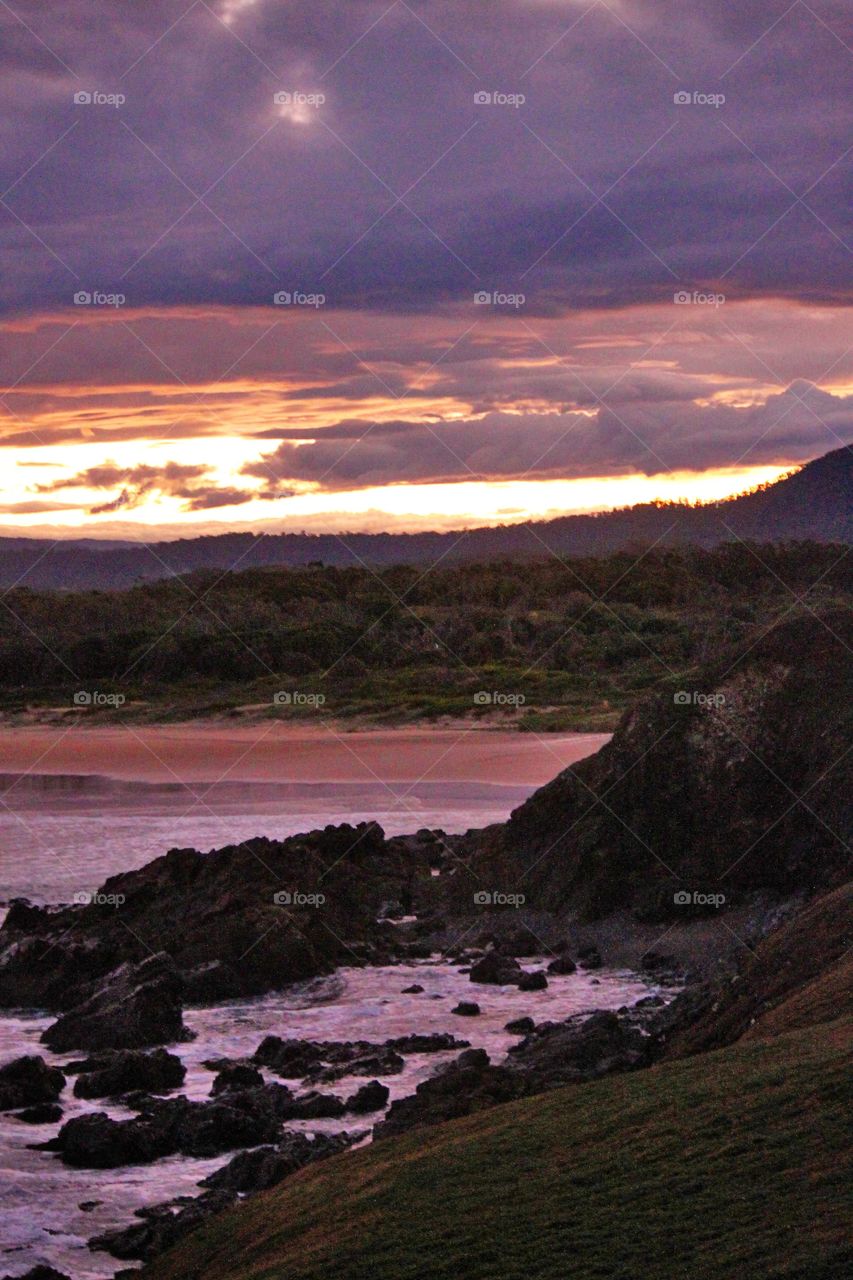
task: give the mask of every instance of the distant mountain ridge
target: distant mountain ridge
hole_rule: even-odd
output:
[[[230,533],[150,544],[105,542],[101,549],[91,538],[49,544],[47,539],[0,538],[0,587],[24,585],[39,589],[116,589],[198,570],[304,565],[319,562],[333,566],[415,564],[487,559],[568,555],[604,555],[637,545],[689,544],[706,547],[737,539],[761,542],[805,540],[853,544],[853,449],[846,446],[809,462],[800,470],[758,491],[698,507],[652,502],[621,510],[506,526],[437,533],[277,534]]]

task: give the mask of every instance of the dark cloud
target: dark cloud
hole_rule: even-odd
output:
[[[170,462],[161,467],[144,464],[126,468],[111,464],[91,467],[72,476],[35,486],[35,492],[50,493],[76,488],[118,490],[114,497],[89,508],[89,515],[99,515],[131,510],[140,506],[151,496],[186,499],[182,508],[187,512],[247,503],[256,496],[253,492],[203,483],[211,468],[202,464],[192,465]]]
[[[852,73],[847,0],[789,6],[788,0],[715,0],[674,10],[669,0],[631,0],[588,6],[556,0],[416,0],[409,6],[378,0],[221,1],[188,7],[184,0],[71,0],[60,6],[17,0],[14,10],[0,7],[2,142],[0,236],[5,265],[0,304],[12,311],[68,304],[77,290],[122,291],[133,304],[264,304],[279,289],[323,290],[331,305],[422,312],[470,297],[476,288],[524,289],[530,313],[661,300],[677,286],[724,280],[730,297],[780,295],[807,300],[849,298],[851,237],[847,115]],[[272,95],[283,90],[325,94],[322,106],[280,112]],[[525,94],[523,107],[474,104],[477,91]],[[674,104],[675,91],[725,95],[724,106]],[[122,106],[73,103],[79,92],[124,95]]]
[[[574,478],[624,473],[701,470],[735,464],[756,465],[775,462],[781,456],[801,461],[853,439],[853,397],[832,396],[807,383],[798,383],[756,408],[686,405],[676,402],[627,407],[621,413],[605,406],[593,415],[488,413],[481,418],[424,423],[403,420],[378,424],[356,420],[343,421],[315,436],[313,443],[291,443],[305,437],[302,431],[283,431],[287,437],[277,449],[243,468],[243,474],[269,482],[271,474],[282,481],[309,481],[326,490],[346,490],[386,484],[515,479]]]

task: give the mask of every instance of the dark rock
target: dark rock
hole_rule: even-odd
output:
[[[286,1132],[276,1147],[267,1146],[240,1153],[227,1164],[201,1181],[201,1186],[217,1189],[222,1188],[242,1194],[268,1189],[313,1161],[326,1158],[345,1149],[363,1135],[342,1133],[333,1135],[317,1134],[312,1138],[300,1132]]]
[[[65,1085],[65,1075],[57,1068],[48,1066],[42,1057],[37,1055],[28,1055],[16,1059],[0,1067],[0,1112],[56,1101]]]
[[[98,1055],[69,1065],[69,1074],[80,1073],[74,1087],[74,1095],[81,1098],[110,1097],[141,1090],[153,1093],[163,1093],[180,1086],[183,1082],[186,1072],[181,1060],[163,1049],[149,1053],[139,1050],[118,1050]]]
[[[591,945],[583,947],[578,950],[578,963],[581,968],[587,970],[596,970],[601,968],[603,963],[600,953],[597,947]]]
[[[141,1259],[145,1261],[155,1257],[185,1237],[204,1223],[207,1219],[231,1206],[236,1198],[236,1193],[226,1190],[214,1190],[186,1202],[174,1213],[172,1203],[137,1212],[143,1221],[121,1230],[111,1231],[92,1238],[88,1243],[91,1250],[103,1250],[122,1260]]]
[[[250,1090],[205,1103],[190,1102],[186,1098],[154,1099],[150,1108],[131,1120],[115,1121],[101,1111],[73,1118],[62,1127],[57,1137],[42,1145],[41,1149],[58,1152],[65,1163],[75,1167],[110,1168],[128,1164],[146,1163],[177,1153],[200,1157],[208,1157],[239,1147],[247,1147],[274,1140],[278,1135],[282,1122],[293,1110],[295,1101],[289,1090],[279,1085],[268,1085],[261,1089]]]
[[[421,985],[416,983],[400,990],[402,994],[419,994],[423,992],[425,988]]]
[[[503,956],[495,951],[491,951],[471,967],[470,981],[475,983],[499,985],[517,985],[522,972],[521,967],[514,958]]]
[[[577,971],[577,966],[567,952],[559,955],[547,965],[547,973],[557,975],[571,975]]]
[[[504,1029],[513,1034],[522,1035],[526,1035],[532,1032],[535,1028],[535,1024],[533,1018],[526,1016],[511,1021],[506,1024]]]
[[[346,1101],[346,1110],[358,1114],[364,1114],[383,1109],[388,1101],[390,1090],[376,1079],[358,1088],[358,1092]]]
[[[83,1212],[90,1212],[104,1203],[100,1200],[89,1200],[78,1203],[78,1209]]]
[[[57,1053],[82,1048],[93,1050],[124,1048],[141,1048],[190,1038],[182,1022],[181,994],[182,983],[174,964],[165,953],[159,953],[137,964],[126,964],[115,971],[82,1003],[60,1018],[42,1034],[42,1041]]]
[[[320,1083],[331,1083],[345,1076],[369,1076],[401,1074],[405,1065],[404,1059],[393,1050],[380,1045],[376,1052],[341,1062],[309,1073],[308,1079]]]
[[[42,1103],[16,1113],[13,1118],[24,1123],[35,1125],[50,1124],[56,1123],[61,1120],[63,1113],[62,1107],[55,1103]]]
[[[414,1095],[394,1102],[383,1121],[374,1128],[374,1137],[381,1140],[414,1128],[431,1125],[462,1116],[511,1100],[523,1094],[526,1085],[519,1075],[503,1067],[490,1065],[489,1056],[482,1050],[467,1050],[458,1059],[418,1086]]]
[[[261,1043],[253,1056],[253,1061],[260,1065],[266,1066],[284,1078],[302,1078],[321,1065],[323,1059],[320,1047],[312,1042],[296,1039],[284,1040],[276,1035],[269,1035]]]
[[[295,1099],[288,1111],[287,1119],[309,1119],[336,1118],[344,1114],[345,1106],[342,1100],[334,1095],[324,1094],[318,1091],[312,1091]]]
[[[264,1086],[264,1079],[259,1069],[246,1065],[234,1064],[224,1067],[215,1077],[211,1090],[211,1095],[216,1096],[226,1092]]]
[[[387,840],[377,823],[343,825],[302,833],[280,841],[258,838],[206,853],[191,849],[173,849],[141,868],[109,878],[92,904],[47,910],[18,901],[0,928],[0,1007],[32,1005],[64,1013],[89,999],[110,974],[125,964],[136,965],[148,955],[145,942],[155,938],[185,980],[185,998],[202,1002],[252,995],[332,972],[340,962],[351,963],[351,949],[365,948],[365,959],[394,952],[375,920],[383,902],[397,899],[419,913],[418,895],[422,887],[434,898],[426,845]],[[320,907],[310,899],[318,891],[326,898]],[[306,902],[292,898],[297,885]],[[97,1047],[145,1047],[116,1043]]]
[[[403,1054],[442,1052],[455,1049],[463,1049],[469,1047],[469,1042],[456,1037],[451,1033],[415,1034],[388,1040],[384,1046]]]
[[[547,977],[542,970],[529,973],[523,973],[518,984],[520,991],[527,992],[543,990],[548,987]]]
[[[636,1069],[649,1064],[651,1049],[650,1043],[637,1026],[611,1012],[600,1011],[587,1018],[560,1024],[546,1024],[511,1049],[507,1064],[523,1075],[529,1092],[535,1092],[565,1084],[594,1079],[608,1074]]]
[[[43,1265],[37,1265],[19,1277],[5,1276],[1,1280],[69,1280],[68,1276],[49,1266]]]
[[[453,1008],[452,1013],[461,1016],[471,1017],[480,1015],[481,1009],[478,1003],[462,1001]]]

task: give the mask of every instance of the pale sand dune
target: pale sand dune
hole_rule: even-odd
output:
[[[609,734],[526,734],[465,728],[369,730],[345,733],[326,726],[301,726],[272,722],[231,727],[202,725],[88,728],[59,726],[0,730],[0,773],[69,774],[98,774],[131,781],[163,782],[236,781],[273,782],[469,781],[538,786],[544,784],[568,765],[598,750],[609,738]]]

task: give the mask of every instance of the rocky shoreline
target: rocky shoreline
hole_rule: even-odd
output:
[[[50,909],[15,900],[0,931],[0,1008],[37,1007],[57,1016],[41,1037],[48,1050],[89,1054],[70,1067],[76,1097],[119,1098],[134,1118],[113,1119],[106,1111],[71,1117],[41,1149],[80,1169],[152,1162],[177,1153],[198,1157],[239,1153],[202,1183],[202,1194],[138,1211],[139,1223],[91,1242],[123,1259],[149,1259],[222,1208],[368,1136],[380,1139],[563,1086],[648,1068],[681,1045],[712,1043],[717,1030],[693,1031],[732,1003],[742,967],[764,938],[845,877],[845,679],[825,626],[798,621],[763,638],[734,677],[726,667],[704,672],[702,698],[660,695],[629,712],[609,745],[543,787],[503,824],[457,836],[430,830],[388,839],[376,823],[330,827],[280,841],[258,839],[210,852],[177,848],[137,871],[111,877],[86,904]],[[508,988],[535,1000],[552,981],[626,962],[667,992],[619,1009],[542,1022],[525,1014],[507,1025],[516,1040],[502,1062],[451,1033],[352,1042],[267,1036],[248,1058],[210,1061],[213,1081],[204,1101],[167,1095],[181,1084],[181,1058],[161,1046],[188,1044],[187,1008],[279,990],[338,968],[412,964],[437,954],[467,978],[471,993],[448,1012],[464,1030],[480,1016],[482,992]],[[66,1075],[34,1055],[0,1068],[0,1099],[6,1109],[35,1124],[55,1121]],[[388,1086],[412,1054],[445,1053],[462,1050],[388,1107]],[[287,1128],[288,1122],[354,1118],[356,1128],[310,1138]],[[323,1090],[348,1076],[364,1081],[346,1097]],[[786,800],[808,790],[808,813]]]

